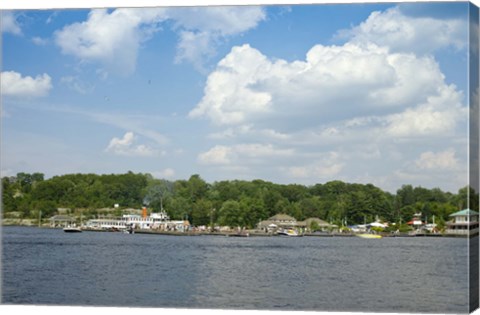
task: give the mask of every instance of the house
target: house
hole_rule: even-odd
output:
[[[257,226],[258,229],[269,231],[275,230],[278,228],[292,228],[297,227],[297,220],[294,218],[288,215],[284,214],[277,214],[265,220],[260,222],[259,222]]]
[[[475,211],[469,209],[465,209],[454,213],[449,216],[453,218],[453,221],[447,223],[446,234],[465,235],[478,235],[479,231],[479,213]]]
[[[411,221],[407,222],[407,225],[411,225],[413,227],[417,229],[424,225],[424,222],[422,222],[421,217],[422,213],[415,213]]]

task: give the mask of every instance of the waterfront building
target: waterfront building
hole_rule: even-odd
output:
[[[284,229],[297,227],[297,220],[294,218],[288,215],[284,214],[277,214],[265,220],[260,222],[259,222],[257,226],[258,229],[270,231],[275,230],[278,228],[282,228]]]
[[[315,222],[317,225],[320,231],[325,231],[338,228],[338,226],[337,225],[333,225],[325,221],[318,218],[309,218],[305,220],[297,222],[297,226],[303,228],[308,232],[309,232],[313,222]]]
[[[413,227],[418,229],[419,228],[424,224],[421,219],[422,213],[415,213],[411,221],[407,222],[407,224],[413,226]]]
[[[465,209],[454,213],[449,216],[453,218],[453,221],[447,223],[446,234],[461,235],[477,235],[479,232],[479,213],[470,209]]]
[[[52,228],[59,227],[64,227],[71,226],[75,225],[76,220],[73,217],[65,215],[56,215],[50,218],[49,219],[50,223],[50,227],[54,227]]]

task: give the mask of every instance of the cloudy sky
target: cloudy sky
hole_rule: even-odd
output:
[[[43,172],[47,177],[69,173],[123,173],[129,171],[150,173],[158,178],[185,179],[196,172],[209,182],[226,179],[262,179],[280,183],[315,184],[337,179],[349,182],[370,183],[393,192],[404,184],[455,191],[467,184],[468,80],[468,5],[464,3],[330,4],[280,6],[170,7],[127,9],[26,10],[2,11],[3,62],[1,71],[2,177],[22,172]]]

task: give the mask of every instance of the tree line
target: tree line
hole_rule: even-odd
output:
[[[127,172],[126,174],[68,174],[45,179],[43,173],[19,173],[15,176],[2,178],[2,203],[4,215],[14,211],[24,218],[36,218],[40,211],[44,217],[55,215],[58,208],[81,209],[85,219],[92,218],[99,214],[98,209],[112,208],[114,204],[119,204],[121,208],[138,208],[145,204],[153,213],[164,209],[172,219],[187,219],[195,226],[215,224],[231,226],[255,227],[258,222],[279,213],[285,213],[300,221],[314,216],[340,226],[370,222],[378,218],[385,221],[404,223],[410,220],[415,213],[422,212],[422,218],[430,221],[434,216],[437,223],[442,224],[449,219],[450,214],[467,207],[469,198],[472,205],[478,206],[478,196],[468,187],[463,187],[456,193],[445,192],[438,188],[429,189],[405,184],[393,194],[370,184],[347,183],[339,180],[308,186],[296,184],[278,184],[258,179],[250,181],[238,180],[228,180],[208,183],[197,174],[193,175],[187,180],[178,180],[172,181],[154,178],[149,174]]]

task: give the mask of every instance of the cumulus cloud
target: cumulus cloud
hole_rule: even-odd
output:
[[[456,91],[454,86],[442,86],[439,90],[439,94],[428,98],[426,103],[421,104],[417,107],[413,108],[408,108],[403,112],[391,115],[385,118],[389,122],[386,131],[393,136],[406,136],[441,135],[454,131],[458,123],[467,121],[468,109],[461,104],[461,94]]]
[[[104,9],[95,9],[90,12],[86,21],[68,25],[55,33],[55,42],[61,49],[62,53],[74,56],[83,61],[100,64],[108,72],[118,73],[124,75],[129,75],[135,70],[138,51],[142,43],[149,39],[163,27],[162,22],[171,21],[173,30],[179,34],[176,62],[188,61],[201,68],[204,59],[214,54],[217,43],[234,35],[240,34],[256,26],[261,20],[265,19],[265,13],[261,7],[202,7],[200,8],[124,8],[111,11]]]
[[[454,170],[458,168],[459,162],[455,155],[456,153],[454,149],[451,148],[441,152],[435,153],[430,151],[422,153],[416,161],[416,165],[419,169],[436,170]]]
[[[373,44],[363,45],[348,43],[342,46],[328,46],[316,45],[307,52],[305,60],[297,60],[290,62],[283,60],[272,60],[256,49],[248,45],[233,47],[230,53],[218,63],[217,68],[208,77],[203,97],[194,109],[190,111],[189,117],[194,118],[206,117],[216,125],[242,125],[248,123],[278,132],[292,128],[306,128],[328,122],[358,118],[372,114],[386,116],[401,112],[408,108],[426,115],[441,108],[440,116],[454,121],[444,121],[441,127],[450,128],[461,113],[460,102],[462,96],[453,85],[446,85],[444,76],[432,56],[418,57],[412,54],[400,53],[391,53],[386,49]],[[403,116],[409,115],[408,111],[401,116],[391,116],[392,132],[400,127]],[[429,128],[434,132],[437,128]],[[453,114],[451,118],[444,117]]]
[[[105,151],[118,155],[130,156],[149,157],[157,155],[157,152],[148,146],[142,144],[138,145],[135,145],[136,138],[133,132],[126,132],[123,138],[119,138],[115,137],[111,139],[111,140]]]
[[[22,35],[22,31],[19,23],[15,14],[11,11],[4,11],[4,9],[1,13],[1,29],[3,33],[10,33],[16,35]]]
[[[259,6],[248,6],[240,7],[231,6],[217,7],[213,6],[211,7],[173,8],[168,11],[169,18],[175,21],[175,28],[180,29],[180,37],[176,59],[177,62],[187,61],[193,63],[197,68],[201,68],[204,61],[215,54],[215,48],[220,40],[222,41],[234,35],[241,34],[256,27],[261,21],[265,20],[266,16],[265,10]]]
[[[164,9],[158,8],[152,8],[142,9],[117,9],[110,13],[107,9],[95,9],[90,12],[86,21],[68,25],[54,34],[55,42],[61,49],[62,53],[75,56],[81,60],[99,63],[106,68],[107,71],[126,75],[131,74],[135,69],[138,50],[141,43],[148,39],[154,32],[158,30],[158,23],[164,20]]]
[[[209,134],[209,139],[224,142],[197,156],[201,164],[219,167],[223,170],[227,166],[248,167],[250,173],[265,171],[255,166],[248,156],[239,152],[237,143],[272,143],[275,149],[290,147],[292,156],[257,156],[257,161],[270,161],[269,172],[276,166],[287,181],[298,180],[307,184],[329,179],[378,178],[377,182],[388,183],[392,190],[409,180],[426,185],[434,179],[453,177],[459,178],[462,170],[458,165],[464,158],[460,151],[464,143],[468,114],[464,93],[448,82],[433,52],[447,48],[460,55],[465,54],[468,25],[456,17],[442,19],[424,16],[407,16],[394,7],[383,12],[375,12],[364,22],[341,34],[348,41],[335,45],[314,45],[305,53],[305,57],[287,61],[270,57],[248,44],[233,47],[218,63],[207,79],[202,98],[189,113],[190,119],[208,119],[215,131]],[[425,142],[429,144],[432,153],[424,152]],[[455,181],[450,187],[456,186],[460,181]],[[444,173],[435,172],[435,166]],[[445,152],[445,145],[452,148]]]
[[[430,53],[438,49],[449,47],[453,47],[456,49],[462,49],[466,47],[468,41],[467,26],[468,20],[461,18],[440,19],[426,16],[408,16],[403,14],[399,7],[395,7],[382,12],[378,11],[371,13],[367,20],[349,30],[343,30],[339,32],[338,36],[342,38],[347,38],[352,42],[368,42],[387,47],[393,52],[415,52],[418,54]]]
[[[467,153],[464,145],[458,148],[451,147],[447,149],[442,149],[441,146],[437,149],[418,153],[415,158],[409,155],[403,166],[398,169],[394,169],[389,177],[390,185],[393,184],[392,189],[406,183],[414,183],[426,187],[437,187],[441,186],[451,192],[456,192],[460,188],[466,185],[468,181],[468,172]]]
[[[23,76],[19,73],[14,71],[6,71],[1,73],[1,94],[5,96],[22,97],[39,97],[46,96],[52,88],[51,77],[47,74],[38,75],[34,78],[30,76]]]
[[[198,157],[198,161],[202,164],[225,165],[230,164],[231,162],[231,158],[229,157],[232,153],[232,152],[231,148],[227,147],[228,146],[217,145],[206,152],[200,153]]]

